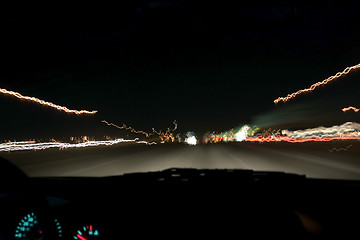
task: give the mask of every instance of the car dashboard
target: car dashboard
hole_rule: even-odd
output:
[[[248,170],[206,170],[174,168],[156,172],[126,174],[121,176],[99,177],[67,177],[25,178],[20,181],[3,181],[0,193],[0,239],[78,239],[82,240],[99,239],[112,239],[153,237],[164,239],[184,237],[193,238],[217,237],[223,239],[247,237],[251,239],[275,237],[279,239],[328,239],[328,238],[360,235],[357,230],[359,225],[359,199],[357,195],[360,185],[359,181],[347,181],[308,179],[304,176],[279,172],[256,172]]]

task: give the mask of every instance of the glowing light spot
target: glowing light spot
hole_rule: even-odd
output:
[[[250,127],[246,125],[244,126],[236,133],[235,133],[234,137],[235,135],[235,140],[239,142],[242,141],[244,141],[246,138],[248,134],[248,132],[250,129]]]
[[[10,95],[15,97],[37,103],[41,105],[42,105],[57,109],[57,110],[62,111],[69,113],[73,113],[78,115],[83,114],[94,114],[98,112],[96,110],[92,111],[82,110],[71,110],[66,107],[54,104],[55,103],[48,102],[34,97],[24,96],[21,94],[17,92],[11,91],[1,88],[0,89],[0,93],[7,94],[5,95]]]
[[[197,144],[197,140],[195,136],[192,136],[187,138],[186,137],[185,141],[187,144],[192,145],[196,145]]]

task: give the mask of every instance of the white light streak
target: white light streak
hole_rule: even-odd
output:
[[[1,143],[0,146],[0,152],[25,151],[23,150],[43,150],[51,148],[65,149],[72,148],[94,147],[99,146],[109,146],[114,145],[120,143],[137,142],[138,138],[129,140],[125,140],[125,139],[120,138],[118,139],[113,140],[95,141],[90,141],[79,143],[69,143],[53,142],[39,143],[35,143],[31,141],[27,142],[26,141],[20,142],[13,142]],[[141,143],[142,143],[146,141],[142,141]]]
[[[345,148],[334,148],[329,150],[329,152],[337,151],[336,152],[342,151],[346,151],[353,145],[350,145]]]
[[[291,131],[287,130],[282,130],[282,134],[295,139],[300,138],[306,138],[319,137],[317,138],[326,137],[335,137],[350,136],[350,135],[355,137],[358,133],[360,130],[360,123],[348,122],[341,125],[337,125],[330,127],[320,127],[302,130]]]
[[[140,141],[135,142],[138,143],[149,145],[155,145],[158,143],[154,142]]]

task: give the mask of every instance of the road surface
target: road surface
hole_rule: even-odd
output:
[[[334,141],[321,143],[302,143],[298,144],[286,143],[254,143],[246,142],[226,144],[214,144],[190,146],[181,144],[162,144],[149,146],[142,144],[120,144],[115,146],[60,150],[56,149],[50,149],[38,151],[21,151],[8,153],[1,152],[0,156],[12,162],[30,176],[99,176],[120,175],[126,173],[156,171],[174,167],[181,168],[214,169],[249,169],[257,171],[278,171],[290,173],[304,174],[308,177],[313,178],[351,179],[360,180],[360,141]]]

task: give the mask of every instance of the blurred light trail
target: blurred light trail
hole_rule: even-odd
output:
[[[351,122],[347,122],[341,125],[337,125],[330,127],[320,127],[308,129],[292,131],[287,130],[283,130],[281,131],[282,135],[289,136],[287,137],[295,138],[320,137],[338,137],[350,135],[356,135],[359,133],[360,129],[360,124],[358,123]]]
[[[15,145],[21,145],[30,144],[34,144],[37,142],[33,141],[19,141],[15,142],[8,142]]]
[[[356,136],[348,136],[326,137],[322,137],[302,138],[297,138],[297,139],[285,136],[279,136],[271,137],[273,136],[265,137],[257,136],[259,137],[248,137],[244,140],[250,142],[279,142],[283,141],[284,142],[295,143],[314,142],[326,142],[336,140],[360,140],[360,137]]]
[[[105,120],[100,121],[102,122],[108,125],[108,126],[112,126],[118,128],[118,129],[122,129],[129,130],[134,133],[143,134],[147,137],[148,137],[152,134],[150,133],[149,133],[142,131],[135,130],[134,128],[130,127],[129,127],[124,124],[121,126],[115,125],[117,124],[110,123]]]
[[[316,88],[322,85],[325,85],[334,80],[342,76],[343,75],[347,74],[351,71],[360,68],[360,64],[358,64],[353,66],[345,68],[342,72],[338,72],[336,75],[329,77],[326,79],[322,81],[316,83],[310,86],[310,88],[306,88],[293,93],[289,94],[285,97],[280,97],[273,101],[276,105],[279,101],[283,101],[285,102],[291,99],[296,97],[298,95],[303,93],[312,91]]]
[[[152,129],[153,133],[157,134],[161,140],[161,141],[165,141],[167,142],[169,141],[174,142],[175,138],[173,135],[172,130],[168,128],[166,132],[162,132],[160,129],[160,131],[156,131],[153,127]]]
[[[328,127],[320,127],[308,129],[292,131],[286,130],[275,130],[267,129],[260,133],[257,127],[252,128],[247,125],[245,125],[238,130],[237,130],[235,134],[233,129],[229,131],[223,133],[217,134],[213,133],[209,134],[210,133],[205,134],[202,141],[204,144],[209,143],[230,142],[235,141],[242,142],[240,141],[257,142],[289,142],[293,143],[310,142],[323,142],[335,140],[360,140],[360,123],[350,122],[346,122],[345,124]]]
[[[117,124],[110,123],[105,120],[100,121],[110,126],[117,127],[115,128],[129,130],[134,133],[146,135],[144,136],[148,137],[152,135],[157,134],[161,140],[162,141],[169,141],[174,142],[175,138],[173,135],[173,131],[177,130],[177,123],[175,119],[173,123],[174,124],[174,128],[172,129],[168,128],[166,132],[158,131],[156,131],[153,127],[152,129],[152,133],[144,132],[146,131],[136,130],[131,127],[129,127],[124,124],[121,126],[115,125]]]
[[[350,106],[346,108],[343,108],[342,111],[345,112],[350,110],[354,110],[352,111],[358,112],[360,109]]]
[[[178,124],[177,126],[177,121],[175,120],[173,121],[174,127],[171,131],[174,132],[176,129],[177,131]]]
[[[336,152],[342,151],[346,151],[353,145],[350,145],[345,148],[337,148],[339,149],[336,148],[330,149],[329,152],[338,151]]]
[[[213,133],[207,133],[203,136],[202,141],[203,144],[211,143],[226,142],[230,142],[235,141],[239,142],[244,141],[248,136],[252,136],[260,129],[256,127],[251,127],[247,125],[243,125],[242,127],[219,133],[211,132]]]
[[[294,143],[310,142],[325,142],[335,140],[360,140],[360,134],[359,136],[360,127],[359,123],[348,122],[338,126],[326,127],[319,127],[310,129],[298,130],[294,131],[284,130],[281,131],[281,135],[278,131],[276,134],[271,133],[263,134],[253,137],[247,137],[244,141],[259,142],[278,142],[282,141]]]
[[[13,142],[1,143],[0,146],[0,152],[6,152],[26,150],[42,150],[50,148],[56,148],[60,149],[75,148],[92,147],[101,146],[109,146],[114,145],[120,143],[127,143],[131,142],[144,143],[149,144],[148,142],[142,141],[136,142],[139,140],[137,139],[127,140],[120,138],[118,139],[113,140],[95,141],[90,141],[79,143],[68,143],[54,142],[36,143],[32,142],[34,141],[24,142],[26,141],[20,142]],[[152,144],[154,143],[149,143]]]
[[[135,142],[137,143],[140,144],[138,143],[149,145],[157,145],[157,143],[155,142],[139,141]]]
[[[0,93],[2,93],[6,95],[10,95],[16,97],[20,99],[23,99],[37,103],[41,105],[42,105],[54,108],[60,111],[63,111],[69,113],[73,113],[78,115],[83,114],[94,114],[98,112],[96,110],[92,111],[82,110],[71,110],[66,107],[54,104],[55,103],[48,102],[34,97],[24,96],[21,94],[17,92],[11,91],[1,88],[0,89]]]

